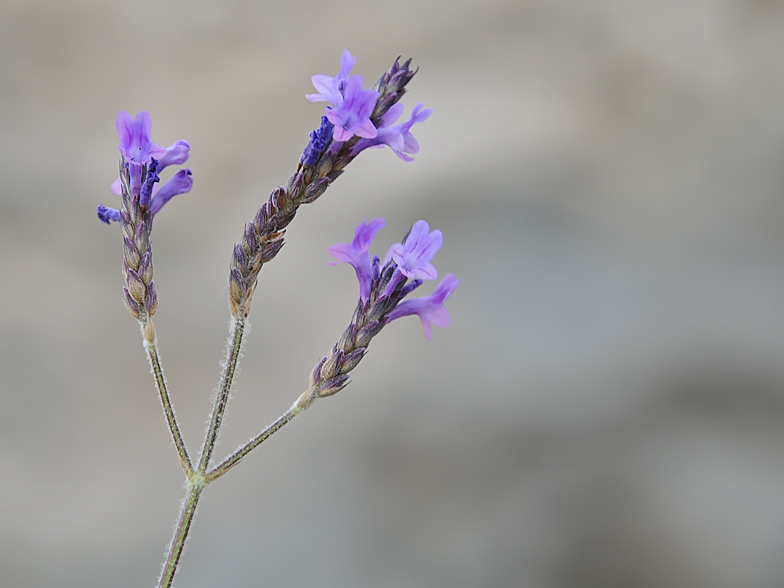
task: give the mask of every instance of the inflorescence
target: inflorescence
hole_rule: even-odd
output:
[[[285,229],[293,219],[299,206],[316,201],[357,155],[367,148],[389,146],[403,161],[412,161],[420,146],[410,131],[413,125],[425,121],[433,112],[418,102],[407,122],[395,124],[405,109],[399,101],[417,70],[410,70],[410,59],[401,64],[399,58],[371,89],[364,89],[362,75],[350,75],[357,58],[345,49],[337,76],[313,75],[312,82],[318,93],[305,95],[309,101],[328,101],[319,127],[310,133],[310,139],[302,154],[298,168],[285,187],[277,188],[246,227],[241,243],[235,245],[229,277],[230,305],[234,316],[247,316],[259,272],[263,264],[274,258],[283,246]],[[120,175],[111,186],[112,193],[121,196],[122,210],[98,206],[97,217],[105,223],[121,222],[124,234],[125,303],[134,318],[153,315],[157,302],[152,276],[151,250],[149,240],[153,218],[173,196],[189,192],[193,183],[190,169],[181,169],[161,187],[159,173],[168,166],[182,164],[188,159],[190,144],[183,139],[164,149],[151,141],[151,117],[145,110],[133,118],[124,110],[117,115],[116,127],[120,140]],[[430,297],[398,304],[405,295],[420,285],[422,279],[433,279],[438,275],[429,261],[444,241],[439,230],[427,235],[428,226],[425,221],[416,222],[406,239],[391,248],[381,269],[378,257],[369,262],[368,246],[376,231],[384,225],[384,219],[374,219],[370,224],[357,226],[354,242],[333,246],[330,251],[336,258],[353,266],[360,281],[360,306],[367,305],[371,290],[375,291],[373,321],[388,321],[409,314],[418,314],[430,339],[430,324],[446,326],[450,319],[442,303],[454,290],[459,282],[449,273]]]
[[[383,261],[368,251],[376,234],[385,224],[384,218],[366,219],[356,227],[353,241],[328,248],[336,264],[351,264],[359,282],[358,302],[349,326],[329,352],[311,371],[309,386],[285,414],[219,464],[209,468],[238,364],[250,306],[260,271],[283,248],[285,232],[301,206],[316,201],[360,153],[369,148],[389,147],[401,160],[411,161],[420,148],[411,131],[413,126],[428,119],[433,112],[418,102],[405,122],[397,123],[405,109],[400,101],[416,71],[410,68],[411,60],[396,60],[372,88],[364,88],[362,75],[350,73],[357,59],[345,50],[336,76],[316,75],[311,78],[317,93],[305,95],[312,102],[327,102],[319,127],[312,131],[295,170],[284,186],[276,187],[248,224],[232,253],[228,280],[231,332],[219,390],[214,399],[213,411],[198,462],[191,458],[179,429],[161,366],[152,318],[159,304],[153,277],[151,233],[155,215],[176,195],[189,192],[194,184],[190,170],[183,167],[161,186],[160,174],[166,167],[183,165],[189,157],[190,144],[182,139],[164,149],[151,141],[151,117],[145,110],[133,118],[125,111],[119,113],[116,121],[120,154],[119,177],[111,184],[111,191],[121,199],[119,209],[97,206],[97,216],[105,224],[120,223],[123,235],[123,299],[128,312],[140,322],[149,361],[175,447],[188,481],[188,490],[159,581],[159,588],[168,588],[173,580],[201,491],[207,484],[225,474],[257,446],[312,404],[315,399],[334,395],[349,383],[349,374],[362,360],[372,339],[390,322],[408,315],[417,315],[429,340],[432,326],[447,327],[451,318],[444,304],[461,282],[451,273],[446,274],[430,295],[408,300],[408,296],[426,281],[439,278],[431,261],[443,244],[443,234],[419,219],[400,242],[391,246]]]

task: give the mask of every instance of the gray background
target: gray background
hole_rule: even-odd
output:
[[[287,179],[324,105],[306,102],[312,73],[336,74],[344,47],[359,57],[355,70],[371,82],[402,52],[421,67],[406,98],[407,111],[420,100],[435,112],[415,133],[423,148],[415,163],[402,163],[388,149],[364,153],[318,203],[300,210],[281,255],[263,271],[252,314],[253,328],[218,454],[220,458],[286,409],[307,384],[308,371],[348,324],[357,286],[350,267],[328,267],[327,246],[350,239],[355,225],[367,215],[389,220],[373,246],[380,255],[421,217],[446,235],[436,266],[465,280],[448,304],[453,324],[426,341],[416,318],[398,321],[381,333],[348,389],[310,410],[205,493],[176,585],[181,587],[342,586],[395,587],[776,587],[784,585],[784,319],[784,202],[784,4],[770,0],[528,0],[360,2],[141,1],[135,2],[4,0],[0,10],[0,583],[4,587],[153,586],[182,494],[182,477],[164,425],[135,324],[121,306],[120,230],[97,222],[94,207],[117,202],[108,187],[116,175],[116,112],[150,110],[156,143],[190,140],[194,190],[170,203],[155,221],[154,248],[160,303],[156,321],[164,364],[186,439],[194,452],[199,444],[227,333],[226,279],[231,247],[268,192]]]

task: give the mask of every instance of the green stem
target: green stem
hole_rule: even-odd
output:
[[[146,350],[153,374],[155,383],[174,445],[177,451],[181,465],[186,475],[190,479],[193,475],[193,469],[187,449],[178,426],[173,406],[169,396],[155,341],[150,341],[145,339],[144,344]]]
[[[226,360],[223,370],[220,387],[214,405],[211,419],[204,442],[198,466],[198,472],[202,474],[206,472],[218,435],[226,408],[233,380],[240,355],[242,340],[245,328],[245,318],[237,318],[232,321],[230,337]]]
[[[300,414],[305,409],[295,403],[287,412],[271,424],[258,435],[241,447],[206,474],[205,478],[207,483],[211,482],[223,475],[236,465],[250,452]]]
[[[194,476],[189,480],[188,491],[182,505],[179,517],[159,580],[158,588],[170,588],[173,581],[196,510],[197,504],[205,485],[204,479],[199,476]]]

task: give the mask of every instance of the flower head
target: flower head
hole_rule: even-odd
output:
[[[368,223],[366,218],[355,230],[353,243],[343,243],[330,248],[329,252],[341,262],[349,263],[355,268],[360,284],[360,302],[354,312],[351,322],[329,354],[321,359],[311,372],[309,389],[298,399],[296,406],[303,408],[308,406],[314,398],[331,396],[343,389],[349,382],[349,374],[359,363],[365,355],[372,340],[389,322],[408,315],[417,315],[422,323],[425,336],[431,340],[432,325],[447,327],[450,322],[450,316],[443,304],[461,282],[452,274],[447,274],[429,296],[407,301],[403,300],[423,283],[421,278],[409,279],[400,272],[395,259],[388,258],[382,269],[377,255],[370,263],[368,248],[377,230],[384,226],[384,220],[379,218]],[[419,220],[403,242],[415,241],[418,235],[424,235],[432,240],[427,223]],[[396,280],[395,275],[399,279],[391,291],[387,285]]]
[[[457,280],[453,274],[449,272],[429,296],[404,301],[398,304],[388,315],[388,320],[391,321],[404,316],[415,314],[419,317],[423,327],[425,335],[430,341],[431,338],[431,325],[446,327],[450,325],[450,316],[447,310],[443,305],[445,301],[455,290],[462,280]]]
[[[378,230],[385,226],[385,220],[377,217],[368,223],[366,217],[365,221],[357,226],[355,230],[355,237],[351,243],[341,243],[331,247],[327,250],[338,262],[330,262],[330,265],[337,265],[341,263],[349,263],[355,270],[360,286],[360,298],[363,303],[367,301],[369,295],[374,272],[371,263],[368,250],[369,246]]]
[[[434,279],[438,273],[429,261],[441,246],[443,239],[440,231],[430,232],[428,223],[422,220],[415,223],[403,242],[392,246],[383,267],[376,255],[371,263],[368,248],[377,231],[386,224],[380,217],[368,223],[367,219],[355,228],[355,236],[353,242],[335,245],[328,250],[338,261],[329,264],[348,263],[354,267],[360,284],[360,310],[366,317],[359,322],[366,324],[356,335],[366,344],[388,321],[415,313],[420,317],[426,336],[430,338],[432,324],[443,327],[449,325],[449,315],[443,304],[456,288],[460,281],[452,274],[446,275],[430,296],[408,301],[403,300],[423,283],[423,279]]]
[[[139,205],[153,215],[159,211],[163,205],[175,195],[188,192],[192,186],[191,171],[183,168],[161,187],[158,183],[160,179],[158,174],[168,166],[181,164],[188,160],[190,147],[186,140],[178,140],[166,149],[151,141],[151,119],[148,112],[142,110],[134,119],[124,110],[117,115],[116,126],[120,142],[118,149],[122,155],[131,198],[139,198]],[[97,212],[99,219],[108,224],[112,221],[119,222],[119,211],[99,205]],[[111,184],[111,191],[118,196],[122,194],[122,181],[119,177]]]

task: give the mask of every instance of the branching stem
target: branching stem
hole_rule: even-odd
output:
[[[206,482],[209,483],[222,476],[241,461],[245,456],[267,439],[282,428],[300,414],[304,410],[296,402],[289,410],[243,446],[239,448],[232,454],[211,470],[206,473]]]

